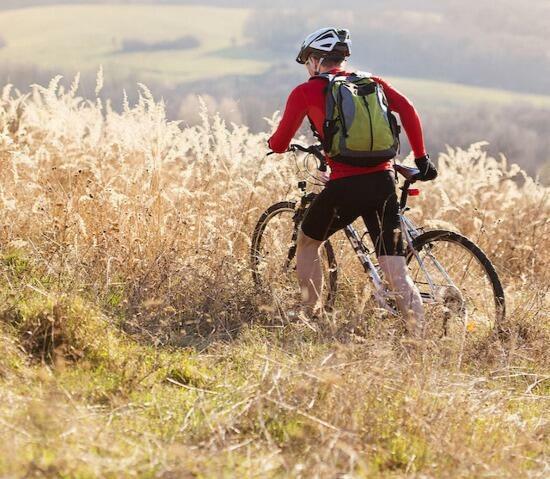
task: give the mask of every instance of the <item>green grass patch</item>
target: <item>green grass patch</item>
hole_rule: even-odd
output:
[[[541,376],[536,368],[497,374],[494,364],[458,371],[444,359],[445,347],[433,343],[422,357],[408,358],[382,339],[365,337],[365,344],[342,343],[294,323],[272,331],[259,325],[245,327],[234,342],[213,344],[205,351],[159,348],[132,340],[90,301],[70,292],[58,293],[23,251],[5,253],[0,259],[5,281],[0,287],[3,304],[0,316],[0,353],[7,351],[0,363],[0,412],[0,439],[10,446],[10,459],[0,458],[0,476],[71,477],[201,477],[302,477],[306,470],[331,477],[341,473],[355,477],[466,476],[480,477],[489,469],[499,476],[517,477],[541,470],[549,448],[546,432],[544,399],[526,393],[526,388]],[[526,340],[536,341],[544,332],[536,328],[525,333]],[[531,391],[539,396],[546,390],[543,382]],[[43,289],[27,287],[35,277]]]
[[[243,58],[236,61],[225,53],[234,49],[238,52],[246,41],[242,31],[250,10],[232,8],[192,6],[144,5],[80,5],[76,4],[19,9],[0,12],[0,30],[7,45],[0,50],[0,61],[33,64],[43,68],[65,71],[82,71],[97,70],[102,64],[108,76],[123,78],[130,74],[137,74],[142,81],[150,79],[171,83],[176,83],[233,74],[256,74],[265,71],[269,65],[265,61]],[[135,39],[153,45],[169,44],[182,37],[182,31],[187,36],[196,38],[199,46],[182,49],[158,49],[154,51],[123,52],[124,41]]]

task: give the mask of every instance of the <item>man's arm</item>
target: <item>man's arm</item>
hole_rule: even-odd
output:
[[[418,179],[422,181],[429,181],[435,179],[438,174],[436,167],[431,161],[426,152],[421,122],[418,114],[413,104],[403,95],[388,84],[379,78],[373,76],[373,79],[383,87],[390,109],[398,113],[412,148],[415,158],[415,163],[420,171],[420,175]]]
[[[307,113],[307,107],[304,95],[299,85],[289,95],[283,116],[275,132],[268,141],[269,148],[277,153],[282,153],[288,150],[289,145],[296,132],[300,127]]]
[[[391,110],[399,115],[400,119],[408,138],[415,157],[420,158],[426,156],[426,152],[421,122],[418,114],[413,104],[405,96],[395,89],[388,83],[377,77],[372,78],[382,86]]]

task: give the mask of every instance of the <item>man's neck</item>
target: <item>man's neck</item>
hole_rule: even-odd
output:
[[[328,73],[332,71],[344,71],[344,65],[335,65],[337,66],[327,67],[322,66],[320,70],[320,73]]]

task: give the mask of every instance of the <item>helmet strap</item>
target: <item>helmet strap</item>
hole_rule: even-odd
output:
[[[316,72],[315,70],[315,75],[319,75],[320,73],[320,69],[324,59],[324,57],[322,57],[319,59],[319,63]]]

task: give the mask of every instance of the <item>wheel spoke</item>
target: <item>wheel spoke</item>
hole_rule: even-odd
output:
[[[296,246],[293,242],[296,227],[294,216],[295,211],[292,205],[287,203],[278,208],[273,207],[264,214],[257,225],[253,242],[252,261],[254,278],[257,286],[268,295],[268,301],[272,301],[280,308],[292,308],[300,302],[300,292],[296,274]],[[332,305],[335,289],[336,268],[333,259],[330,243],[326,242],[321,254],[325,287],[324,292],[324,300],[327,307]]]
[[[420,263],[411,255],[409,265],[413,280],[419,289],[423,298],[428,321],[434,325],[442,322],[446,334],[467,334],[475,336],[492,332],[503,315],[496,298],[501,289],[496,273],[481,250],[468,240],[455,233],[449,232],[430,232],[417,239],[416,248],[419,252]]]

